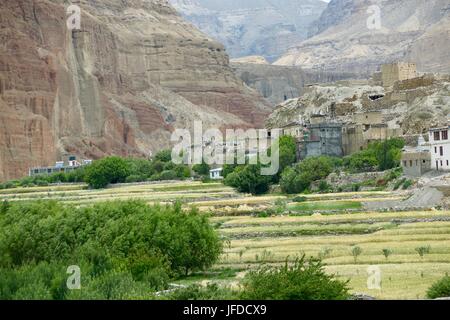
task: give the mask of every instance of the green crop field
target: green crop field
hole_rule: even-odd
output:
[[[181,280],[181,282],[194,282],[215,281],[223,284],[236,285],[245,272],[263,263],[280,264],[302,255],[321,257],[326,265],[327,271],[349,281],[352,292],[369,294],[382,299],[411,299],[424,298],[427,290],[433,282],[450,272],[450,211],[365,212],[363,202],[403,199],[399,195],[386,192],[354,192],[350,193],[302,195],[305,201],[296,203],[292,201],[293,197],[281,195],[252,196],[238,193],[220,183],[206,183],[187,181],[170,183],[124,184],[101,190],[88,190],[85,185],[63,185],[0,190],[0,201],[28,201],[40,199],[52,199],[82,206],[97,202],[124,199],[143,199],[149,203],[182,201],[184,207],[197,206],[201,211],[210,216],[210,221],[224,240],[224,251],[219,262],[209,271]],[[381,289],[367,289],[368,266],[377,266],[381,269],[382,284]],[[281,207],[283,211],[261,216],[267,209]],[[429,246],[430,252],[420,256],[416,248]],[[361,247],[361,255],[354,256],[351,250],[356,246]],[[383,249],[388,249],[391,253],[388,257],[384,256]]]

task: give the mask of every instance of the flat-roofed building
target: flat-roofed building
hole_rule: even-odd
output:
[[[450,170],[450,150],[449,129],[448,125],[444,127],[430,128],[429,133],[429,139],[431,158],[431,163],[433,170],[446,171]]]

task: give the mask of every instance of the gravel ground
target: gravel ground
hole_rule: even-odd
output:
[[[367,202],[363,203],[364,208],[371,210],[394,209],[400,209],[429,208],[435,207],[442,204],[444,198],[444,194],[436,188],[427,186],[414,190],[412,194],[408,199],[400,201],[398,200],[390,200],[375,202]]]

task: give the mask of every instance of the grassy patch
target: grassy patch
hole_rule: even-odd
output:
[[[362,209],[362,204],[358,201],[334,201],[336,202],[330,201],[316,201],[314,202],[305,202],[292,205],[288,206],[289,210],[300,212],[322,211],[341,210],[358,209]]]

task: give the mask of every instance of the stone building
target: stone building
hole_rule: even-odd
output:
[[[344,155],[349,155],[367,148],[370,143],[374,141],[384,140],[402,135],[402,130],[399,128],[391,128],[385,123],[383,115],[380,111],[370,111],[372,112],[356,113],[353,116],[352,122],[343,126],[342,139],[343,149]]]
[[[299,157],[302,159],[313,156],[319,156],[324,155],[328,156],[341,157],[343,156],[342,140],[342,124],[335,122],[324,122],[320,123],[307,125],[304,134],[303,140],[299,141]]]
[[[415,177],[419,177],[425,173],[431,170],[431,156],[430,152],[426,151],[419,151],[415,150],[413,151],[403,151],[401,159],[401,165],[403,169],[403,173],[407,176]]]
[[[417,77],[417,69],[415,63],[403,62],[395,62],[397,63],[385,64],[381,66],[381,78],[383,87],[391,87],[396,83],[394,82],[405,80],[412,79]]]
[[[289,123],[281,128],[282,130],[281,134],[283,135],[287,135],[292,136],[297,139],[303,139],[304,131],[304,126],[302,122],[298,121],[294,121]]]
[[[420,135],[418,139],[417,148],[405,148],[402,153],[401,162],[401,166],[403,169],[403,173],[407,176],[415,177],[419,177],[425,173],[431,170],[431,161],[430,144],[426,143],[424,138]]]

